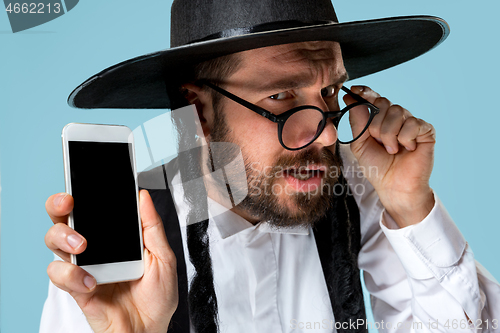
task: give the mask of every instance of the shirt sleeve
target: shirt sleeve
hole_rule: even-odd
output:
[[[86,318],[74,299],[66,292],[58,288],[51,282],[49,282],[48,296],[44,304],[39,331],[41,333],[94,333],[87,321]]]
[[[371,296],[371,304],[375,322],[367,326],[378,328],[380,332],[500,332],[500,286],[490,273],[474,259],[474,254],[435,193],[435,205],[427,217],[417,224],[400,229],[393,219],[385,210],[372,186],[362,174],[370,171],[361,169],[350,152],[343,151],[345,174],[360,210],[362,247],[358,259],[359,268],[364,272],[365,284]]]

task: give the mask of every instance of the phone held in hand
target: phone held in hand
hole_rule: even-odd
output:
[[[81,267],[95,277],[98,284],[135,280],[141,278],[144,271],[142,230],[139,209],[137,177],[132,130],[125,126],[70,123],[64,127],[62,134],[66,192],[74,197],[74,208],[69,217],[69,226],[87,239],[87,248],[80,254],[71,256],[72,263]]]

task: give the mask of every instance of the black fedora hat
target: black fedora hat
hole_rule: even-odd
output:
[[[339,23],[330,0],[174,0],[171,10],[171,48],[131,59],[112,66],[89,78],[74,90],[68,98],[69,105],[79,108],[129,108],[133,109],[170,108],[171,104],[167,89],[169,83],[181,79],[184,71],[194,64],[224,55],[257,48],[297,42],[326,40],[340,42],[345,66],[351,80],[383,70],[415,58],[441,43],[449,35],[449,28],[445,20],[430,16],[411,16]]]

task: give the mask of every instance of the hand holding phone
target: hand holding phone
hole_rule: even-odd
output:
[[[51,280],[57,287],[70,293],[82,310],[94,332],[115,331],[131,331],[166,332],[171,318],[176,308],[178,300],[176,264],[175,256],[168,244],[161,219],[157,213],[148,192],[143,190],[139,197],[140,215],[142,223],[141,230],[145,249],[143,253],[144,267],[144,275],[140,279],[128,282],[101,284],[97,284],[95,278],[89,272],[71,262],[71,256],[84,254],[89,242],[79,233],[68,226],[68,218],[72,212],[75,205],[75,201],[72,196],[66,193],[62,193],[51,196],[46,203],[46,209],[54,224],[47,233],[45,239],[48,248],[64,261],[54,261],[48,267],[47,271]],[[101,200],[111,199],[116,194],[111,191],[104,191],[100,196]]]

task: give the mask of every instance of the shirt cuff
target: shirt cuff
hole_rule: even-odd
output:
[[[466,242],[463,236],[451,218],[436,194],[434,192],[435,205],[429,214],[420,223],[399,229],[396,223],[388,213],[384,209],[381,215],[380,226],[399,258],[408,275],[415,279],[426,279],[434,277],[441,281],[455,266],[462,256],[466,247]]]

